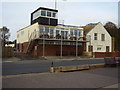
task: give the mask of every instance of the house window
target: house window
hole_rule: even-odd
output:
[[[44,27],[40,27],[40,33],[43,33],[44,29]]]
[[[81,36],[81,31],[78,30],[78,36]]]
[[[97,47],[97,50],[101,50],[100,46],[98,49]]]
[[[51,17],[51,12],[47,11],[47,16]]]
[[[46,11],[44,10],[41,11],[41,16],[46,16]]]
[[[45,33],[48,34],[49,32],[49,27],[45,27]]]
[[[70,30],[70,35],[73,36],[73,30]]]
[[[60,32],[61,31],[57,30],[56,31],[56,35],[60,35],[59,31]]]
[[[61,36],[64,37],[64,31],[61,31]]]
[[[56,13],[54,13],[53,12],[52,17],[56,17]]]
[[[64,35],[65,34],[64,38],[67,39],[68,31],[65,31]]]
[[[54,32],[54,28],[50,28],[50,36],[52,36],[53,38]]]
[[[74,30],[74,34],[77,38],[77,30]]]
[[[97,40],[97,33],[94,33],[94,40]]]
[[[109,52],[109,48],[110,50],[109,46],[106,46],[106,52]]]
[[[105,41],[105,34],[101,34],[101,41]]]
[[[33,20],[39,17],[40,15],[40,11],[38,11],[34,13],[33,16]]]
[[[90,45],[88,47],[88,52],[93,52],[93,47],[94,46]]]

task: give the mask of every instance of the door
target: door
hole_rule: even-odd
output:
[[[106,46],[106,52],[109,52],[109,46]]]
[[[91,52],[93,52],[93,46],[89,45],[88,47],[88,51]]]

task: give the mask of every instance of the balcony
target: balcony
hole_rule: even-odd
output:
[[[28,40],[40,39],[43,40],[43,39],[46,40],[53,40],[57,41],[55,40],[61,41],[59,40],[68,41],[79,41],[84,42],[83,38],[84,37],[80,36],[77,38],[76,36],[72,35],[61,36],[60,34],[55,35],[55,34],[50,35],[49,33],[41,33],[37,31],[35,33],[34,31],[31,35],[31,39]]]

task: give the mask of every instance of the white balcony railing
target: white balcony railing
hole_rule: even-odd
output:
[[[83,41],[83,37],[81,36],[75,37],[77,36],[72,35],[62,36],[62,38],[60,34],[56,35],[52,34],[51,36],[49,33],[44,33],[46,32],[41,33],[38,31],[36,31],[32,33],[29,39],[29,41],[33,39],[38,39],[39,38],[44,39],[42,38],[48,39],[59,40],[57,39],[68,40],[79,41]]]

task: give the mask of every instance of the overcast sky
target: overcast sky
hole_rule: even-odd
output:
[[[63,0],[59,1],[58,0],[57,7],[58,11],[59,9],[58,17],[61,24],[64,19],[64,24],[71,25],[80,26],[85,25],[89,23],[93,23],[102,22],[100,23],[104,24],[109,21],[114,22],[112,23],[118,24],[118,0],[112,0],[116,2],[95,2],[95,0],[94,1],[94,2],[87,2],[76,1],[72,2],[68,0]],[[11,35],[10,40],[12,40],[16,39],[16,31],[29,25],[30,25],[30,14],[35,10],[40,7],[45,7],[54,9],[54,0],[48,0],[52,2],[45,1],[47,2],[37,2],[39,1],[33,2],[16,2],[13,0],[13,2],[8,2],[7,0],[4,2],[0,3],[0,8],[2,11],[0,10],[0,16],[2,13],[2,17],[0,17],[1,20],[2,18],[2,22],[0,22],[0,27],[5,26],[7,26],[10,30]]]

